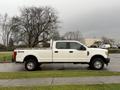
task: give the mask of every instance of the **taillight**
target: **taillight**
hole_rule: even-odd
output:
[[[11,61],[15,61],[16,59],[17,52],[15,50],[13,53],[13,60]]]

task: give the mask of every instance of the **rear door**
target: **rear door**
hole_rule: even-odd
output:
[[[53,51],[53,62],[68,62],[69,58],[69,54],[68,43],[66,42],[56,42],[56,45]]]

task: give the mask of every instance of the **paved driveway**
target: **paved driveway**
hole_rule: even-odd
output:
[[[88,65],[84,64],[43,64],[42,66],[41,64],[41,69],[44,70],[57,70],[55,69],[60,70],[88,70],[88,68],[89,70]],[[24,64],[20,64],[10,63],[3,63],[5,64],[1,63],[0,66],[0,72],[9,72],[20,71],[24,71],[25,69],[24,68]],[[104,67],[106,68],[103,70],[112,71],[119,71],[120,73],[120,54],[112,54],[110,55],[111,61],[108,67]]]

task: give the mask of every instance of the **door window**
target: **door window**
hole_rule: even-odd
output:
[[[68,45],[67,42],[57,42],[56,44],[56,48],[59,49],[68,49]]]
[[[82,45],[78,43],[74,42],[70,42],[70,49],[83,50],[87,49]]]

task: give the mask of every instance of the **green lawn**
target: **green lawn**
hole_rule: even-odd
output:
[[[50,86],[35,86],[21,87],[0,87],[0,90],[120,90],[120,84],[103,84],[101,85],[64,85]]]
[[[28,78],[39,78],[54,77],[83,77],[98,76],[120,76],[120,72],[116,72],[102,71],[98,71],[84,70],[55,70],[53,71],[38,71],[30,72],[26,71],[18,72],[0,72],[0,79],[13,79]]]
[[[12,61],[12,52],[0,52],[0,62],[8,61]]]

